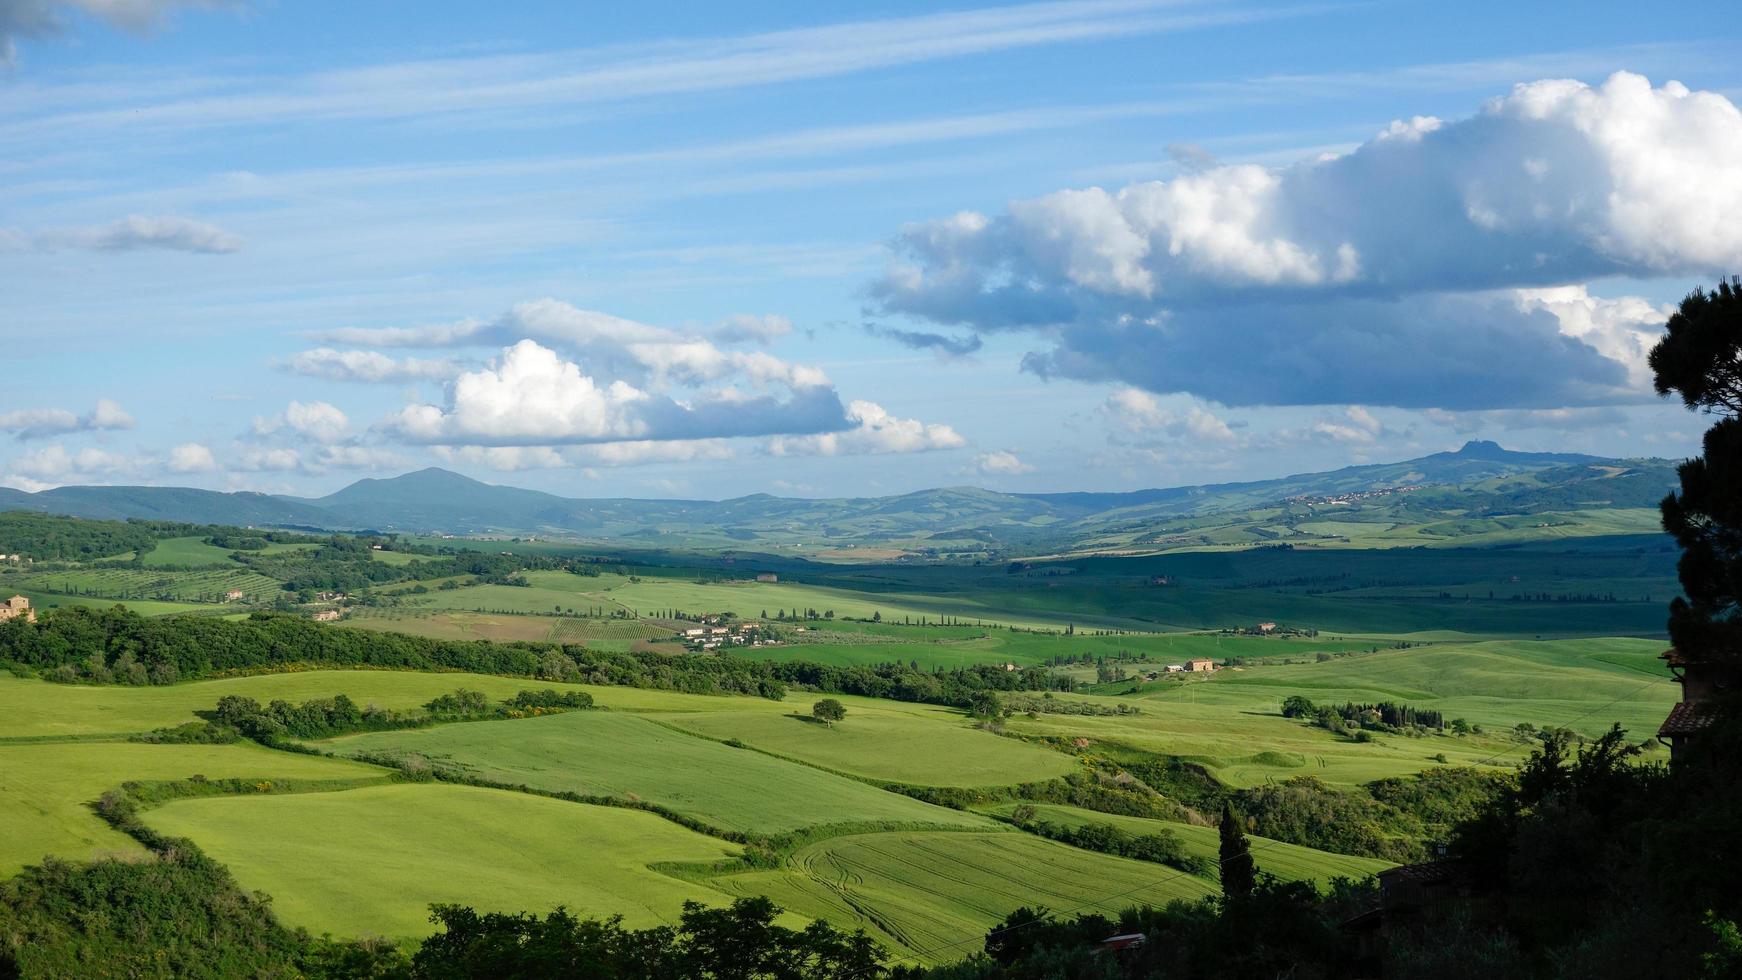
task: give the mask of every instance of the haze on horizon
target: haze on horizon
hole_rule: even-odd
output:
[[[1012,491],[1111,490],[1248,480],[1419,456],[1487,438],[1516,450],[1673,457],[1694,453],[1703,421],[1654,396],[1643,359],[1677,298],[1742,268],[1742,82],[1734,23],[1716,3],[1649,17],[1630,4],[1581,4],[1577,17],[1537,4],[1303,6],[1233,0],[1097,0],[992,6],[873,3],[800,10],[772,2],[701,10],[663,2],[575,16],[563,5],[427,4],[415,24],[351,5],[69,0],[0,0],[0,290],[5,296],[0,485],[156,484],[321,495],[360,478],[438,466],[488,481],[579,497],[870,496],[965,483]]]

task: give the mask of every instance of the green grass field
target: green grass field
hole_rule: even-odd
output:
[[[396,607],[371,608],[359,607],[342,622],[349,627],[398,632],[440,639],[547,642],[584,645],[599,649],[626,650],[641,641],[673,635],[673,629],[633,619],[589,618],[521,613],[484,613]]]
[[[1105,717],[1057,715],[1012,719],[1012,730],[1029,734],[1088,739],[1113,749],[1176,755],[1204,764],[1229,784],[1241,786],[1311,774],[1333,784],[1350,785],[1416,772],[1438,763],[1431,758],[1443,753],[1449,764],[1515,765],[1532,747],[1505,736],[1515,724],[1564,725],[1593,736],[1619,721],[1636,741],[1650,737],[1678,695],[1656,654],[1661,645],[1653,641],[1613,640],[1501,641],[1436,645],[1314,662],[1254,666],[1219,671],[1209,677],[1177,678],[1141,684],[1141,694],[1116,696],[1116,701],[1140,707],[1143,714]],[[1280,715],[1281,700],[1296,693],[1324,703],[1393,701],[1434,709],[1488,728],[1488,735],[1413,737],[1383,734],[1364,744]]]
[[[0,743],[0,878],[50,855],[72,859],[87,859],[104,855],[144,853],[139,844],[109,827],[90,810],[88,804],[126,780],[181,779],[198,774],[214,778],[309,779],[354,779],[384,774],[380,769],[350,762],[278,752],[254,746],[153,745],[117,742]]]
[[[282,594],[281,584],[275,580],[238,566],[225,570],[174,571],[96,566],[66,571],[31,573],[19,576],[16,581],[23,587],[59,594],[104,600],[105,605],[123,602],[130,606],[139,599],[210,603],[222,603],[230,590],[240,590],[250,602],[268,601]]]
[[[195,711],[211,710],[223,696],[235,694],[266,702],[279,698],[296,703],[343,693],[361,704],[400,710],[418,707],[433,698],[462,687],[483,692],[495,699],[505,699],[524,689],[593,690],[604,704],[619,700],[612,696],[623,689],[585,688],[575,685],[475,674],[348,670],[324,670],[260,675],[141,688],[57,684],[0,673],[0,745],[9,739],[133,734],[196,720]]]
[[[363,734],[320,743],[338,754],[421,755],[491,781],[529,785],[537,789],[650,801],[720,829],[771,834],[826,824],[858,822],[985,826],[982,818],[932,805],[799,764],[670,730],[642,716],[604,711],[578,711],[535,719],[448,725],[429,729]],[[834,734],[819,724],[806,724],[817,739]]]
[[[295,703],[344,693],[360,704],[407,710],[463,686],[500,700],[526,689],[586,690],[602,708],[643,713],[650,719],[719,740],[735,737],[756,748],[867,778],[930,785],[1003,785],[1067,773],[1077,766],[1068,755],[972,729],[958,710],[843,696],[849,717],[831,730],[794,716],[808,714],[813,698],[793,693],[783,703],[748,697],[692,695],[645,689],[578,685],[462,673],[323,670],[250,676],[144,688],[55,684],[0,675],[0,745],[8,739],[129,734],[186,723],[227,695],[248,696],[264,703],[278,698]]]
[[[1017,832],[979,834],[914,832],[840,836],[798,850],[784,870],[751,872],[710,879],[710,883],[735,895],[765,895],[792,912],[847,928],[862,928],[902,955],[933,962],[959,959],[979,948],[986,930],[1020,906],[1116,913],[1134,904],[1198,898],[1215,890],[1211,882],[1159,865],[1097,854]]]
[[[1663,662],[1657,658],[1664,644],[1647,640],[1608,639],[1604,640],[1504,641],[1441,645],[1331,660],[1323,663],[1260,666],[1244,670],[1218,672],[1209,682],[1186,688],[1164,686],[1155,697],[1176,702],[1185,699],[1200,703],[1224,698],[1241,708],[1280,705],[1282,698],[1294,693],[1325,702],[1392,700],[1435,709],[1496,730],[1525,722],[1540,726],[1563,725],[1593,736],[1618,721],[1639,739],[1652,733],[1679,695]]]
[[[1331,853],[1252,835],[1249,839],[1259,869],[1285,880],[1310,880],[1322,886],[1334,877],[1363,878],[1392,865],[1384,860]],[[1218,828],[1167,821],[1102,813],[1065,805],[1033,803],[1037,820],[1075,828],[1089,823],[1112,824],[1134,835],[1151,834],[1164,829],[1177,835],[1189,854],[1215,861],[1220,860]],[[1020,804],[1010,803],[991,807],[986,811],[1007,816]]]
[[[834,728],[822,728],[794,714],[809,712],[811,697],[791,693],[783,703],[742,699],[706,703],[686,702],[690,710],[657,717],[670,725],[718,739],[735,738],[753,747],[821,767],[870,779],[926,786],[1000,786],[1064,775],[1079,765],[1068,755],[974,729],[960,711],[943,707],[840,696],[848,717]]]
[[[189,837],[232,869],[242,887],[271,893],[275,912],[289,924],[341,936],[376,935],[401,940],[429,935],[428,904],[442,902],[466,904],[482,911],[547,911],[561,903],[580,916],[623,915],[627,924],[641,928],[675,921],[684,900],[723,905],[725,896],[715,890],[650,870],[647,865],[663,862],[712,862],[738,853],[737,846],[690,831],[650,813],[463,786],[399,784],[339,792],[181,800],[147,812],[147,823],[162,832]]]
[[[893,662],[916,662],[923,668],[997,664],[1038,665],[1058,656],[1119,657],[1133,653],[1152,663],[1179,663],[1195,657],[1310,658],[1317,652],[1363,651],[1392,644],[1394,637],[1323,635],[1316,637],[1263,637],[1190,632],[1151,633],[1078,631],[1068,636],[1054,630],[1040,632],[971,626],[926,626],[838,621],[809,627],[803,632],[789,632],[789,643],[756,651],[755,655],[766,659],[810,661],[840,665],[860,665]],[[1083,669],[1082,679],[1092,681],[1096,675],[1092,664]]]
[[[219,548],[206,543],[205,535],[160,539],[154,548],[143,556],[142,563],[148,566],[192,566],[224,563],[233,564],[229,559],[232,550]]]
[[[108,609],[118,604],[124,605],[130,610],[146,616],[158,616],[191,613],[209,614],[220,611],[221,607],[202,603],[140,599],[118,600],[114,598],[96,597],[57,594],[30,587],[13,584],[0,590],[9,595],[16,593],[26,595],[37,610],[48,610],[62,607],[83,607],[97,609]]]

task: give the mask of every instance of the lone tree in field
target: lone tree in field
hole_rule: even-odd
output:
[[[829,698],[817,701],[813,706],[812,711],[813,716],[831,727],[836,723],[844,719],[846,712],[844,706],[837,700]]]
[[[1231,803],[1225,803],[1219,830],[1220,844],[1219,852],[1221,884],[1224,898],[1230,901],[1242,900],[1250,896],[1255,886],[1256,868],[1242,824]]]
[[[1673,643],[1681,650],[1724,659],[1742,656],[1742,331],[1742,279],[1733,278],[1710,293],[1697,289],[1685,298],[1667,324],[1667,333],[1648,355],[1659,394],[1677,393],[1688,408],[1720,417],[1704,435],[1703,454],[1679,466],[1680,491],[1669,494],[1661,504],[1664,526],[1683,550],[1677,572],[1686,597],[1672,600],[1668,627]]]
[[[989,691],[976,691],[971,694],[969,700],[968,711],[971,717],[983,719],[989,721],[995,721],[1002,717],[1004,712],[1003,703],[996,693]]]

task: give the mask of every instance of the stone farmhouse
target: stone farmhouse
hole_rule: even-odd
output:
[[[26,597],[21,595],[13,595],[0,609],[0,623],[22,617],[28,622],[34,623],[36,619],[35,611],[31,606],[30,600]]]

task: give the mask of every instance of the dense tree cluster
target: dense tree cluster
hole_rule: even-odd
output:
[[[1419,826],[1400,812],[1362,792],[1342,792],[1326,786],[1315,776],[1301,776],[1278,783],[1269,783],[1237,791],[1235,797],[1248,828],[1257,835],[1337,853],[1378,857],[1401,862],[1420,860],[1426,853],[1422,842],[1403,835],[1419,831]]]
[[[265,705],[245,696],[231,695],[221,698],[206,720],[155,731],[136,739],[143,742],[221,744],[245,738],[275,746],[285,739],[318,739],[353,733],[428,726],[432,723],[517,717],[593,707],[593,696],[582,691],[522,690],[512,698],[494,704],[483,693],[462,688],[427,701],[422,711],[394,711],[374,705],[360,706],[346,695],[314,699],[296,705],[276,699]]]
[[[158,535],[144,525],[114,521],[97,521],[23,511],[0,512],[0,554],[18,554],[36,561],[85,561],[131,551],[146,552],[155,546]]]
[[[986,933],[982,954],[922,973],[929,980],[1078,980],[1255,978],[1304,980],[1355,975],[1356,962],[1337,926],[1340,921],[1373,900],[1371,887],[1337,879],[1328,895],[1322,895],[1308,882],[1282,882],[1259,874],[1244,896],[1173,902],[1164,907],[1132,907],[1116,917],[1094,914],[1054,917],[1042,909],[1020,908]],[[1102,945],[1112,936],[1143,935],[1147,941],[1120,949]]]
[[[271,913],[269,900],[241,892],[225,867],[189,845],[166,850],[157,860],[104,860],[86,864],[50,859],[0,883],[0,977],[138,977],[142,978],[319,977],[364,977],[373,975],[373,963],[391,967],[404,959],[394,947],[320,941],[282,927]]]
[[[464,906],[436,906],[432,919],[442,927],[412,956],[410,976],[432,980],[479,980],[504,977],[593,978],[668,978],[672,980],[839,980],[850,977],[871,980],[888,976],[882,949],[862,932],[845,933],[819,921],[797,931],[775,922],[782,910],[766,898],[741,898],[723,910],[686,902],[678,925],[626,930],[618,916],[607,920],[578,919],[560,908],[546,916],[477,912]]]
[[[1436,710],[1389,702],[1367,703],[1346,703],[1339,705],[1318,705],[1302,695],[1292,695],[1284,699],[1281,711],[1284,717],[1312,719],[1321,726],[1337,732],[1348,732],[1358,730],[1395,732],[1400,731],[1443,730],[1448,724],[1442,713]],[[1468,730],[1467,723],[1461,730]]]

